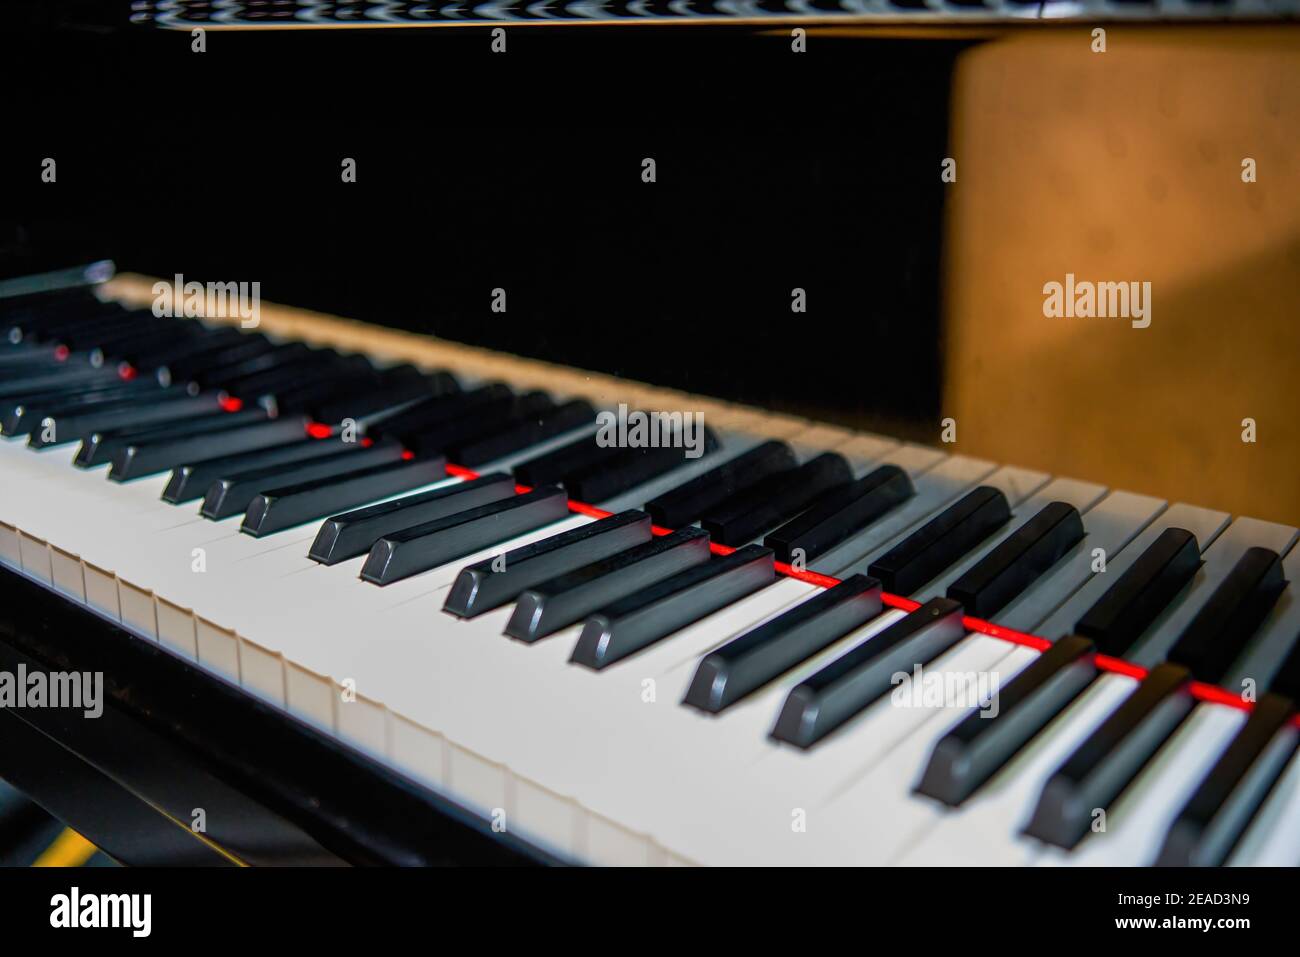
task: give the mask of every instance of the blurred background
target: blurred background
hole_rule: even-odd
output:
[[[63,17],[43,6],[3,38],[8,88],[17,90],[0,180],[0,274],[13,275],[109,255],[125,270],[191,279],[261,281],[263,298],[937,444],[942,418],[957,419],[957,451],[1271,520],[1300,523],[1295,381],[1300,368],[1300,31],[1290,26],[1109,26],[1103,54],[1084,25],[925,31],[812,29],[807,54],[792,55],[788,33],[712,29],[511,30],[506,55],[492,55],[486,29],[210,33],[205,54],[191,53],[189,34],[125,27],[104,5]],[[1139,331],[1118,320],[1044,318],[1042,286],[1071,272],[1082,280],[1152,282],[1152,325]],[[357,159],[357,184],[340,183],[342,158]],[[57,158],[57,183],[38,182],[45,156]],[[507,289],[507,315],[489,311],[493,288]],[[808,313],[791,314],[792,289],[806,290]],[[957,159],[957,182],[940,182],[943,158]],[[1257,421],[1258,442],[1240,441],[1245,417]],[[1241,182],[1244,157],[1256,160],[1257,182]],[[640,180],[645,157],[656,160],[657,183]]]

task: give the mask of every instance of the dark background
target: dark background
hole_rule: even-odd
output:
[[[908,434],[931,426],[939,410],[941,185],[938,173],[946,142],[953,41],[811,37],[807,54],[791,54],[789,36],[708,27],[510,28],[506,55],[492,54],[487,29],[208,33],[206,53],[191,53],[189,35],[126,25],[129,3],[11,5],[0,44],[9,103],[0,193],[0,274],[8,276],[109,256],[124,270],[210,281],[261,281],[263,298],[764,406]],[[342,157],[358,160],[358,183],[340,182]],[[507,315],[489,311],[492,288],[507,290]],[[41,160],[56,158],[58,183],[40,183]],[[793,287],[807,290],[808,313],[790,313]],[[656,159],[658,182],[641,182],[642,158]]]

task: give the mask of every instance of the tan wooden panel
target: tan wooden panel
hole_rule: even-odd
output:
[[[963,53],[956,70],[950,154],[958,160],[958,182],[948,187],[944,414],[958,419],[958,451],[1286,523],[1300,522],[1300,429],[1297,425],[1300,344],[1300,28],[1109,28],[1106,53],[1093,53],[1087,27],[1004,39]],[[1045,318],[1043,285],[1069,273],[1090,281],[1151,281],[1153,322],[1144,330],[1117,319]],[[1258,422],[1258,443],[1243,444],[1241,420],[1249,416]],[[1244,157],[1257,160],[1258,182],[1242,183]]]

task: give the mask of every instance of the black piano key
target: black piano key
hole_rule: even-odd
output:
[[[448,372],[435,372],[416,378],[384,385],[373,392],[319,403],[310,411],[317,421],[335,425],[347,417],[360,424],[389,413],[396,414],[422,401],[458,392],[460,387],[455,378]]]
[[[220,387],[229,394],[251,401],[267,395],[274,395],[279,389],[289,389],[318,378],[343,378],[358,371],[373,371],[365,357],[355,355],[341,356],[331,350],[320,350],[293,358],[264,370],[223,380]]]
[[[19,378],[26,378],[38,374],[57,373],[66,369],[88,364],[88,360],[81,362],[84,357],[69,355],[65,348],[56,345],[7,350],[0,351],[0,383]]]
[[[1077,622],[1075,632],[1094,641],[1099,653],[1121,658],[1191,579],[1202,564],[1197,540],[1192,533],[1184,529],[1170,527],[1164,531]]]
[[[687,528],[652,540],[538,584],[521,594],[505,628],[505,635],[527,642],[533,642],[579,621],[587,615],[636,591],[688,568],[708,561],[710,553],[708,534],[697,528]]]
[[[53,366],[67,358],[67,351],[56,344],[14,344],[0,341],[0,375],[9,374],[12,370],[27,366]]]
[[[168,389],[132,399],[61,411],[52,411],[40,419],[39,426],[31,431],[28,444],[33,448],[43,448],[78,441],[95,432],[159,425],[222,411],[217,396],[213,393],[190,395],[183,389]]]
[[[52,415],[66,414],[72,410],[81,410],[112,405],[126,401],[147,401],[150,394],[159,394],[163,389],[155,382],[144,380],[131,380],[100,387],[90,387],[70,392],[64,391],[46,392],[0,401],[0,434],[11,435],[28,434],[43,419]]]
[[[1024,833],[1061,848],[1072,849],[1090,830],[1096,810],[1105,810],[1133,779],[1190,712],[1195,702],[1190,693],[1190,671],[1176,664],[1163,664],[1152,670],[1133,693],[1087,738],[1046,782]]]
[[[80,364],[66,364],[58,371],[42,371],[29,375],[4,379],[0,384],[0,398],[19,398],[33,394],[63,390],[71,392],[77,389],[98,386],[108,386],[122,381],[114,369]]]
[[[380,387],[381,380],[375,369],[355,369],[341,374],[332,374],[325,376],[313,375],[254,397],[264,407],[279,413],[292,412],[306,412],[325,401],[372,393]]]
[[[513,391],[501,383],[493,383],[465,391],[433,396],[378,420],[367,430],[369,434],[378,437],[391,436],[399,438],[424,431],[445,423],[476,416],[484,411],[509,406],[514,397]],[[322,421],[334,421],[331,417]]]
[[[465,467],[476,467],[519,452],[535,445],[591,423],[595,422],[595,411],[587,401],[573,400],[521,420],[487,436],[449,447],[448,455],[451,460]]]
[[[255,537],[272,533],[440,481],[445,477],[445,459],[439,456],[418,458],[361,470],[338,476],[265,491],[253,498],[240,530]]]
[[[312,350],[302,342],[289,342],[246,353],[233,347],[230,355],[220,354],[213,361],[197,364],[197,368],[185,377],[198,383],[204,388],[223,387],[226,383],[284,366],[321,350]],[[180,381],[176,367],[186,368],[189,363],[177,363],[170,367],[174,381]]]
[[[118,316],[128,311],[116,302],[96,302],[84,304],[69,303],[41,310],[24,310],[6,315],[0,324],[6,340],[12,342],[39,339],[45,331],[64,327],[70,322],[89,322],[107,317]]]
[[[1295,712],[1291,699],[1267,693],[1257,703],[1250,716],[1174,820],[1155,863],[1159,866],[1218,866],[1223,864],[1259,809],[1296,749],[1295,734],[1277,735]]]
[[[419,454],[447,454],[448,450],[460,444],[476,441],[504,428],[550,410],[555,405],[550,397],[541,392],[530,392],[498,405],[476,407],[474,411],[457,420],[443,422],[413,433],[397,433],[406,446]],[[390,428],[383,431],[388,435],[394,434]]]
[[[650,517],[640,510],[627,510],[523,546],[463,568],[455,580],[444,603],[444,611],[465,618],[473,618],[515,599],[528,588],[649,541],[652,536]]]
[[[203,353],[212,353],[235,344],[241,337],[241,332],[231,327],[201,328],[187,339],[144,347],[126,352],[122,357],[137,369],[151,371],[173,362]]]
[[[815,500],[809,509],[765,537],[764,544],[773,549],[778,561],[789,563],[796,557],[811,561],[865,528],[915,494],[912,483],[905,470],[887,463],[860,479],[829,490]]]
[[[137,324],[101,338],[88,350],[92,363],[102,363],[108,359],[120,360],[137,351],[159,345],[194,341],[193,328],[169,320],[161,324]]]
[[[218,412],[182,422],[94,432],[84,437],[73,464],[85,468],[111,462],[119,451],[134,442],[153,442],[204,434],[264,422],[268,418],[263,410],[244,409],[236,412]]]
[[[936,744],[915,790],[948,805],[957,807],[996,773],[1029,741],[1059,714],[1095,679],[1098,673],[1094,660],[1095,643],[1081,636],[1067,636],[1060,639],[999,691],[997,715],[989,716],[978,709],[971,712]]]
[[[390,369],[359,369],[336,381],[331,377],[278,390],[273,402],[281,411],[308,412],[318,421],[324,421],[316,414],[321,407],[350,402],[360,404],[361,400],[372,400],[379,394],[385,394],[385,402],[393,403],[393,393],[400,394],[400,390],[407,390],[407,402],[430,394],[429,381],[412,365],[399,365]],[[339,416],[339,421],[346,417],[358,421],[355,416]]]
[[[685,447],[669,446],[656,448],[624,448],[614,457],[564,480],[564,484],[573,500],[591,503],[602,502],[667,473],[689,462]],[[719,447],[716,437],[710,429],[704,428],[702,455],[712,454]]]
[[[359,448],[354,444],[344,443],[336,438],[321,440],[301,438],[281,444],[234,455],[210,457],[175,467],[161,498],[169,503],[178,504],[203,498],[209,486],[224,474],[233,474],[272,466],[292,463],[332,455],[341,450]]]
[[[205,370],[229,368],[263,355],[273,353],[277,347],[259,334],[245,334],[227,343],[212,343],[210,348],[199,350],[188,355],[172,359],[157,367],[155,371],[160,380],[167,382],[183,382],[191,380]]]
[[[73,288],[42,290],[11,297],[0,298],[0,329],[11,323],[17,323],[40,316],[59,312],[78,311],[83,312],[112,305],[121,310],[120,304],[100,301],[94,294],[91,287],[77,287]]]
[[[1209,683],[1218,683],[1268,614],[1286,586],[1280,555],[1266,548],[1252,547],[1247,550],[1180,636],[1168,655],[1168,660],[1186,666],[1197,680]]]
[[[809,748],[876,701],[893,687],[892,677],[899,672],[911,673],[915,666],[924,665],[949,649],[965,636],[960,603],[940,597],[930,600],[878,634],[867,639],[793,688],[781,708],[772,731],[773,738],[803,748]]]
[[[570,658],[572,662],[597,670],[610,665],[772,583],[776,576],[772,549],[750,544],[725,556],[717,556],[631,594],[592,614],[586,621]]]
[[[793,452],[785,442],[769,440],[700,476],[658,496],[644,506],[654,522],[661,527],[676,528],[695,523],[707,512],[738,493],[770,475],[795,468],[797,463]]]
[[[375,541],[360,572],[361,579],[380,585],[386,585],[447,563],[471,553],[564,519],[569,514],[562,490],[548,486],[525,494],[508,497],[390,533]]]
[[[836,453],[823,453],[794,469],[773,474],[708,511],[701,519],[701,526],[709,532],[715,542],[734,547],[747,543],[762,533],[791,519],[826,491],[852,481],[852,471],[846,460]]]
[[[996,488],[982,486],[973,490],[903,540],[871,564],[867,572],[880,580],[887,591],[902,595],[912,594],[960,559],[1010,520],[1010,508],[1004,494]]]
[[[514,496],[515,486],[511,476],[502,473],[482,476],[476,479],[370,506],[330,517],[322,525],[309,551],[308,557],[322,564],[330,565],[368,553],[379,539],[403,529],[423,524]]]
[[[1011,602],[1082,540],[1085,534],[1081,517],[1074,506],[1061,502],[1052,502],[1007,537],[948,587],[947,595],[963,604],[970,615],[987,619]]]
[[[715,714],[728,707],[880,614],[882,609],[881,586],[878,580],[858,573],[705,655],[698,667],[682,703]]]
[[[401,460],[403,449],[396,442],[381,442],[367,448],[340,449],[332,455],[266,466],[243,472],[224,475],[214,480],[206,491],[200,514],[207,519],[219,520],[246,512],[254,497],[269,489],[329,478]]]
[[[199,434],[188,433],[171,438],[150,440],[136,439],[128,442],[114,453],[108,476],[113,481],[124,481],[171,469],[202,456],[230,455],[281,444],[301,434],[305,426],[301,418],[284,417],[217,429]],[[229,418],[241,413],[221,413]]]
[[[63,324],[46,328],[39,335],[40,340],[56,342],[74,350],[87,350],[99,346],[111,338],[134,334],[140,331],[157,327],[157,322],[148,311],[135,310],[86,321],[70,321]]]
[[[592,469],[615,459],[622,450],[617,448],[599,445],[593,433],[522,463],[515,465],[512,471],[517,481],[521,484],[534,487],[562,482],[566,477]]]

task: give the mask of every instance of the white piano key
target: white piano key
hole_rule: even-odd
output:
[[[1139,866],[1152,864],[1174,819],[1247,719],[1246,711],[1216,704],[1199,704],[1108,810],[1105,821],[1106,831],[1089,833],[1072,852],[1046,845],[1036,863],[1081,866]]]
[[[1300,751],[1297,751],[1228,859],[1229,866],[1276,866],[1293,867],[1300,866]],[[1293,726],[1289,732],[1294,738],[1297,734]]]

